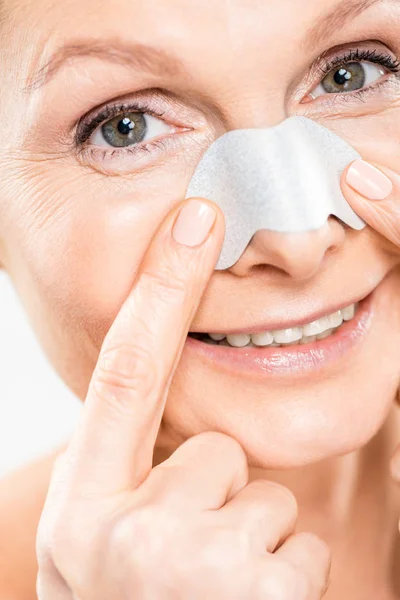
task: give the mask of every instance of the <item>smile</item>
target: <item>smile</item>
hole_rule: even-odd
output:
[[[300,345],[306,344],[325,339],[334,334],[347,322],[352,320],[355,317],[359,303],[355,303],[348,306],[331,314],[301,326],[296,326],[289,328],[253,333],[227,334],[220,333],[198,334],[189,334],[193,337],[203,342],[211,345],[228,346],[236,348],[255,347],[282,347]]]
[[[312,320],[297,324],[293,322],[290,327],[278,328],[255,328],[259,331],[232,331],[228,333],[204,333],[190,332],[186,339],[185,350],[186,356],[201,359],[204,364],[209,364],[212,369],[243,376],[247,375],[252,379],[259,377],[263,379],[271,376],[300,378],[328,368],[339,369],[344,365],[343,360],[348,360],[350,354],[368,335],[371,328],[380,286],[367,296]]]

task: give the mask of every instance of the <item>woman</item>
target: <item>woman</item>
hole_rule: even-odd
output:
[[[47,355],[66,383],[85,403],[82,421],[54,471],[38,534],[39,600],[142,598],[394,599],[400,597],[398,520],[400,501],[395,475],[400,469],[395,450],[400,438],[400,424],[395,402],[400,376],[400,255],[399,251],[400,155],[400,3],[395,0],[287,0],[213,2],[105,0],[71,0],[67,5],[46,0],[4,0],[2,24],[2,128],[0,260],[12,279]],[[225,272],[213,271],[223,242],[223,216],[207,198],[181,202],[199,159],[212,141],[230,129],[272,127],[291,115],[305,115],[340,135],[363,156],[343,174],[343,191],[353,208],[370,226],[357,233],[332,217],[323,229],[292,237],[259,230],[238,262]],[[2,491],[2,598],[35,598],[36,565],[33,544],[53,461],[49,459],[8,480]],[[289,338],[294,329],[301,330],[302,340]]]

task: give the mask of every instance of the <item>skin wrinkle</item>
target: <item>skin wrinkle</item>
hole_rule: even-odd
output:
[[[308,32],[304,39],[304,46],[306,51],[310,51],[328,38],[336,30],[345,26],[347,22],[363,13],[377,4],[385,4],[398,2],[398,0],[358,0],[353,3],[348,0],[341,0],[341,2],[337,5],[328,13],[320,17],[317,22]]]
[[[106,43],[94,40],[87,42],[78,42],[59,48],[42,68],[37,73],[32,75],[25,87],[25,92],[29,93],[44,85],[54,77],[65,61],[80,57],[89,56],[124,65],[143,71],[147,71],[155,75],[166,74],[172,77],[184,71],[183,63],[176,57],[171,56],[159,49],[141,44],[126,44],[119,41],[110,39]],[[308,51],[327,39],[327,30],[332,31],[339,27],[343,27],[348,20],[360,15],[375,4],[383,2],[398,2],[398,0],[355,0],[354,4],[349,0],[343,0],[329,13],[320,17],[319,21],[306,35],[303,43]],[[233,34],[231,21],[229,19],[229,38],[232,40]]]
[[[336,0],[229,0],[228,4],[193,0],[68,0],[68,7],[53,0],[17,1],[13,23],[4,42],[8,50],[1,59],[6,81],[1,105],[3,158],[0,162],[1,198],[0,240],[8,251],[1,255],[38,337],[56,372],[83,401],[103,339],[131,288],[151,240],[167,213],[183,199],[191,174],[208,142],[229,128],[270,126],[287,116],[287,87],[309,69],[310,61],[339,40],[324,37],[308,56],[299,45],[305,34],[329,11],[337,8]],[[172,382],[155,452],[155,465],[189,437],[204,430],[219,430],[237,439],[248,456],[251,480],[259,477],[280,483],[293,491],[300,505],[299,530],[315,532],[334,547],[333,589],[327,600],[367,597],[394,600],[382,591],[389,587],[386,556],[391,555],[400,500],[397,489],[390,487],[387,470],[390,453],[400,439],[398,409],[393,406],[400,379],[398,352],[400,341],[400,258],[389,243],[371,229],[352,233],[332,218],[321,236],[305,249],[315,275],[307,278],[297,252],[285,253],[268,232],[258,232],[238,263],[226,272],[213,274],[190,328],[194,331],[223,331],[248,324],[294,321],[347,303],[379,286],[376,312],[369,336],[356,351],[333,366],[307,377],[257,379],[218,367],[185,350]],[[79,152],[66,152],[65,140],[73,138],[73,124],[98,107],[131,98],[149,82],[173,89],[179,103],[170,104],[194,131],[142,169],[121,154],[107,161],[100,152],[92,162],[79,160]],[[388,85],[360,100],[336,103],[334,120],[332,103],[313,103],[313,118],[347,140],[367,158],[399,171],[400,95]],[[93,39],[104,44],[124,38],[129,47],[149,40],[160,50],[178,56],[188,71],[152,78],[124,68],[120,59],[78,61],[78,56],[67,58],[67,68],[37,95],[33,110],[26,114],[28,100],[23,88],[26,77],[58,45],[76,45],[78,34],[80,41]],[[388,2],[383,2],[340,23],[340,42],[353,47],[372,30],[384,47],[391,29],[394,53],[400,56],[400,39],[395,34],[394,7],[389,21]],[[24,549],[16,553],[16,582],[24,570]],[[290,105],[290,114],[303,115],[306,109],[299,98]],[[378,449],[379,462],[373,470],[368,448]],[[222,28],[228,10],[230,31]],[[380,500],[383,493],[388,500],[384,512]],[[366,481],[362,492],[353,482]],[[9,544],[18,542],[10,529]],[[376,547],[386,550],[374,557]],[[23,509],[14,508],[19,520]]]
[[[156,48],[142,44],[125,44],[118,40],[110,40],[106,42],[93,40],[89,42],[79,42],[60,48],[40,70],[32,78],[25,87],[25,92],[29,93],[37,89],[49,81],[59,70],[65,62],[78,57],[88,56],[112,62],[150,73],[157,76],[166,74],[172,77],[178,74],[182,69],[181,61]]]

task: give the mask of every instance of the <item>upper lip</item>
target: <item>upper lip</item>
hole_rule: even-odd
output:
[[[281,330],[296,327],[300,327],[332,314],[342,309],[367,299],[371,292],[361,297],[351,299],[345,303],[338,305],[329,306],[306,316],[293,319],[283,322],[270,322],[272,321],[256,324],[252,323],[240,328],[225,328],[223,331],[219,329],[205,330],[199,331],[198,329],[195,331],[190,330],[191,333],[221,333],[229,335],[255,333],[277,330]]]

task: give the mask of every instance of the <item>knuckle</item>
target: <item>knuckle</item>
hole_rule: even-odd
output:
[[[113,398],[120,401],[127,397],[131,398],[133,393],[147,395],[154,387],[158,374],[156,371],[154,357],[150,349],[146,348],[144,344],[121,344],[104,349],[96,366],[92,382],[95,393],[101,399],[108,401]]]
[[[323,563],[329,566],[331,562],[332,556],[332,552],[330,546],[321,538],[315,534],[311,532],[302,532],[297,534],[298,537],[301,538],[305,546],[315,548],[321,558]]]
[[[274,561],[272,569],[268,570],[262,582],[262,589],[263,597],[267,600],[309,600],[311,592],[310,584],[305,574],[295,566],[290,563],[282,561]]]
[[[254,496],[259,497],[263,499],[267,496],[272,492],[277,491],[277,488],[274,483],[268,480],[264,479],[255,479],[250,482],[247,487],[250,492],[254,492]],[[280,493],[280,490],[277,492]]]
[[[223,526],[214,526],[211,531],[205,531],[205,535],[201,536],[194,549],[197,563],[204,569],[219,569],[222,565],[226,566],[229,561],[233,564],[243,564],[245,558],[247,558],[247,552],[237,542],[237,533],[233,530]],[[238,556],[241,553],[241,557]]]
[[[207,431],[195,435],[187,440],[175,453],[183,452],[190,458],[193,453],[203,461],[212,461],[216,468],[223,468],[226,473],[231,473],[234,480],[231,491],[231,495],[236,493],[248,482],[248,465],[246,453],[238,441],[226,434],[215,431]]]
[[[168,520],[162,508],[156,505],[144,505],[146,506],[137,507],[128,514],[117,521],[110,530],[107,537],[107,545],[114,556],[119,557],[130,556],[130,567],[137,572],[143,573],[156,567],[162,561],[166,543],[165,536],[165,531]]]
[[[247,463],[246,455],[240,443],[232,437],[223,433],[215,431],[208,431],[197,434],[190,439],[201,447],[206,446],[213,450],[220,452],[225,456],[229,456],[235,459],[239,462],[246,460],[246,465]]]
[[[315,534],[310,532],[302,532],[297,534],[297,538],[301,541],[302,546],[309,555],[311,560],[314,558],[315,570],[315,581],[314,585],[318,593],[318,598],[325,594],[329,587],[330,583],[330,575],[332,559],[332,551],[328,544]]]
[[[260,480],[260,483],[257,484],[259,487],[264,489],[267,496],[273,496],[278,499],[281,506],[284,506],[286,511],[297,518],[298,512],[298,503],[296,498],[292,491],[288,488],[278,483],[272,481],[264,480],[265,481]]]
[[[188,283],[183,275],[184,271],[181,264],[175,269],[170,266],[164,265],[157,271],[142,271],[140,278],[140,287],[148,293],[150,298],[154,298],[157,304],[165,304],[169,305],[183,302],[187,295]]]

